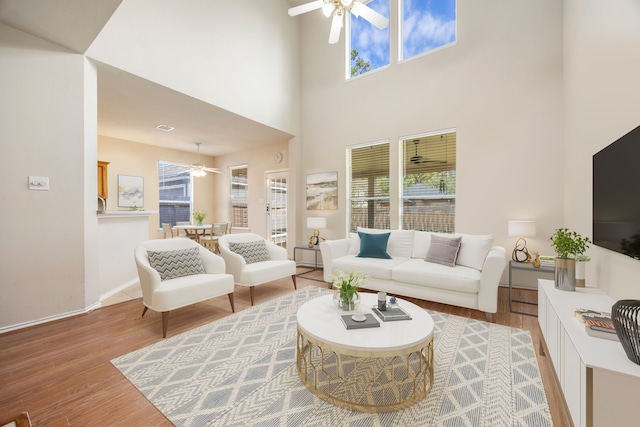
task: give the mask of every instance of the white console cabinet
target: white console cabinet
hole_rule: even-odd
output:
[[[637,425],[639,416],[638,397],[640,393],[640,367],[629,360],[619,342],[589,336],[574,315],[575,308],[584,308],[610,312],[615,301],[597,289],[585,288],[570,292],[555,289],[553,281],[540,279],[538,297],[538,319],[544,341],[553,365],[574,425],[581,427],[600,427]]]

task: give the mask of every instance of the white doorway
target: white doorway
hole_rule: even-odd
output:
[[[267,224],[267,234],[271,242],[287,249],[288,237],[287,227],[288,221],[287,209],[288,205],[288,190],[287,186],[288,176],[288,171],[279,171],[277,172],[269,172],[266,174],[267,196],[266,206]]]

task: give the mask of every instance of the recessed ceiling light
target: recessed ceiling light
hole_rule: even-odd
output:
[[[160,124],[156,126],[156,129],[168,132],[174,130],[174,127],[168,126],[169,125]]]

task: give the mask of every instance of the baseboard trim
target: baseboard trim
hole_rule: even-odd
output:
[[[108,298],[127,288],[136,284],[140,282],[138,278],[134,278],[122,284],[111,290],[100,295],[99,298],[100,301],[103,301]]]
[[[8,326],[0,328],[0,334],[30,327],[54,321],[68,318],[73,317],[80,315],[86,314],[102,306],[102,303],[99,301],[83,309],[52,316]]]

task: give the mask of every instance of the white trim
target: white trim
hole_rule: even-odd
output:
[[[99,301],[103,301],[108,298],[124,290],[125,289],[130,287],[136,284],[139,284],[139,280],[138,278],[134,278],[120,285],[115,288],[108,291],[100,295],[99,300]]]
[[[102,303],[99,301],[84,309],[52,316],[47,317],[36,320],[21,323],[0,328],[0,334],[41,324],[76,316],[83,314],[86,314],[102,306]]]

